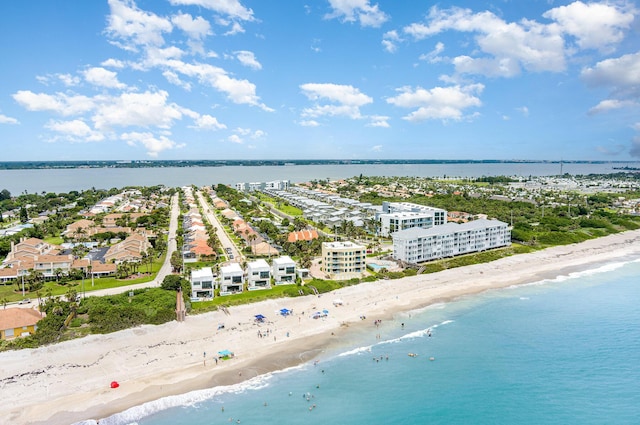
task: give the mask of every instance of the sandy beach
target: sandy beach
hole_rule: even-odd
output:
[[[0,353],[0,381],[5,409],[0,424],[67,424],[89,419],[99,419],[151,400],[192,390],[235,383],[264,373],[311,360],[329,346],[347,341],[351,329],[369,326],[375,332],[373,321],[377,319],[389,320],[396,314],[465,295],[541,280],[576,271],[590,269],[605,263],[640,258],[640,231],[631,231],[584,242],[506,258],[494,262],[395,280],[383,280],[344,288],[329,294],[274,300],[230,308],[228,315],[222,311],[187,317],[184,323],[173,322],[157,326],[144,326],[107,335],[97,335],[36,349]],[[220,350],[230,350],[236,354],[233,359],[215,361]],[[327,318],[314,319],[311,314],[324,309],[329,311]],[[292,315],[284,317],[276,313],[282,308],[294,310]],[[255,314],[263,314],[267,319],[265,323],[254,322]],[[111,381],[118,381],[120,388],[110,389]],[[343,306],[333,306],[336,299],[343,300]]]

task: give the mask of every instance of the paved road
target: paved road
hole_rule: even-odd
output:
[[[206,217],[217,233],[216,233],[225,252],[227,248],[230,248],[234,258],[226,263],[236,262],[240,263],[245,257],[229,237],[213,211],[211,205],[206,200],[200,190],[195,193]]]

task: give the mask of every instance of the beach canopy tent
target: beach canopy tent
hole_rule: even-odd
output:
[[[340,299],[335,299],[333,302],[334,306],[336,306],[343,305],[343,301]]]
[[[280,310],[280,314],[283,316],[287,316],[287,315],[291,314],[291,310],[284,308]]]
[[[259,322],[263,322],[266,318],[265,316],[261,314],[258,314],[253,317],[255,317],[255,321]]]
[[[317,319],[322,317],[326,317],[328,315],[328,311],[326,310],[321,311],[323,312],[318,311],[313,314],[312,317],[312,318]]]
[[[226,349],[224,350],[218,352],[218,353],[220,357],[224,359],[228,359],[234,357],[234,353]]]

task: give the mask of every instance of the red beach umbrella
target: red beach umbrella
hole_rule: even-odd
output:
[[[116,381],[112,381],[110,385],[110,386],[112,389],[117,388],[119,387],[119,383]]]

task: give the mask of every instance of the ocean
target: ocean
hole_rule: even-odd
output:
[[[386,320],[379,326],[355,331],[343,345],[324,352],[314,361],[289,369],[261,376],[239,385],[203,390],[153,401],[102,420],[100,424],[174,425],[179,424],[202,425],[238,423],[268,425],[307,424],[403,424],[636,424],[640,422],[640,290],[640,260],[620,259],[621,262],[525,285],[487,292],[397,315],[393,320]]]

